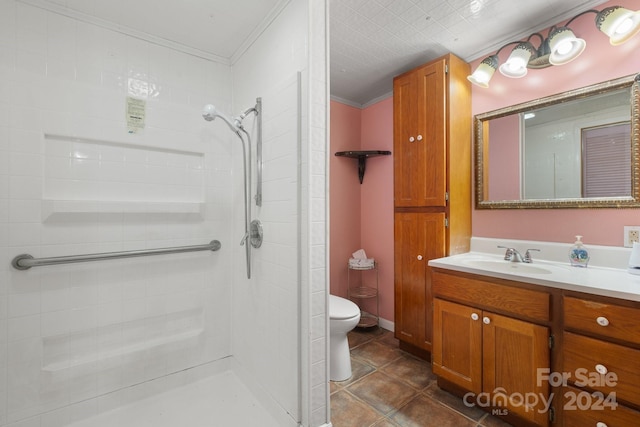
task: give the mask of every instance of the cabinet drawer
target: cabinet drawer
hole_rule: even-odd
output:
[[[565,327],[600,335],[604,337],[614,338],[627,341],[636,344],[640,344],[640,309],[593,301],[565,296],[563,299]]]
[[[433,270],[432,277],[432,290],[434,295],[488,309],[494,310],[500,313],[511,314],[519,318],[523,317],[545,322],[550,319],[550,296],[547,292],[536,291],[515,286],[508,286],[496,284],[491,282],[450,275]]]
[[[640,426],[640,413],[625,406],[619,404],[613,409],[607,402],[603,402],[601,397],[595,396],[588,392],[571,387],[567,387],[564,391],[563,402],[563,411],[564,427],[623,427]]]
[[[562,371],[571,375],[569,382],[576,384],[576,380],[584,384],[584,386],[607,394],[615,392],[618,400],[640,405],[640,350],[635,349],[571,333],[565,331],[563,347],[564,366]],[[599,364],[606,368],[607,375],[602,376],[597,375]]]

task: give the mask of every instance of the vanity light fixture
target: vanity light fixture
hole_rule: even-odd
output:
[[[585,11],[571,18],[565,25],[551,27],[546,38],[541,33],[533,33],[524,41],[514,41],[507,43],[498,49],[496,53],[484,59],[472,74],[468,78],[473,84],[488,89],[490,79],[498,68],[503,75],[512,78],[519,78],[524,77],[529,69],[540,69],[555,65],[563,65],[577,58],[584,50],[586,46],[586,41],[576,36],[569,26],[576,18],[589,13],[596,13],[595,24],[597,29],[607,35],[612,45],[622,44],[640,32],[640,11],[632,11],[620,6],[611,6],[600,11],[593,9]],[[516,45],[505,62],[500,66],[499,54],[505,47]],[[531,41],[535,37],[539,38],[539,45],[536,49]]]

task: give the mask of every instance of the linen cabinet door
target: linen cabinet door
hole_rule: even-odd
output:
[[[492,395],[492,401],[503,402],[507,410],[540,426],[548,426],[548,415],[542,397],[546,400],[549,395],[548,381],[538,381],[538,369],[550,370],[549,328],[485,311],[482,318],[483,328],[483,391]]]
[[[417,196],[420,184],[424,179],[424,169],[421,164],[423,160],[416,148],[418,121],[418,101],[419,93],[417,73],[409,73],[394,79],[393,117],[394,127],[394,206],[419,206]]]
[[[402,341],[427,351],[431,351],[432,321],[432,300],[430,282],[427,263],[431,259],[445,256],[445,213],[412,213],[404,212],[395,214],[395,249],[394,253],[395,277],[395,337]]]
[[[446,114],[445,107],[446,103],[444,61],[440,61],[395,78],[394,84],[394,191],[396,207],[409,207],[446,206]]]

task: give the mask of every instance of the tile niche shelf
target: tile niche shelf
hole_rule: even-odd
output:
[[[203,214],[204,206],[204,202],[175,202],[169,201],[165,202],[155,201],[113,201],[91,200],[72,200],[44,199],[42,202],[42,220],[44,221],[52,219],[61,214],[154,214],[177,215],[195,215],[201,217]]]
[[[354,158],[358,160],[358,173],[360,184],[362,184],[366,166],[366,161],[369,157],[391,155],[391,151],[379,150],[358,150],[356,151],[344,151],[336,152],[335,155],[341,157],[345,157]]]
[[[106,139],[98,135],[67,135],[44,132],[43,198],[41,202],[41,221],[66,221],[70,217],[87,218],[102,215],[152,215],[158,218],[178,218],[203,219],[206,205],[205,195],[205,151],[197,144],[184,143],[179,146],[172,141],[154,141],[142,139],[121,139],[117,137]]]

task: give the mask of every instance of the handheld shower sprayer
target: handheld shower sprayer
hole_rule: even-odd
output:
[[[242,127],[239,118],[231,119],[223,113],[217,110],[213,104],[208,104],[204,106],[202,116],[207,121],[213,121],[216,117],[220,117],[221,119],[225,121],[232,131],[237,132]]]

